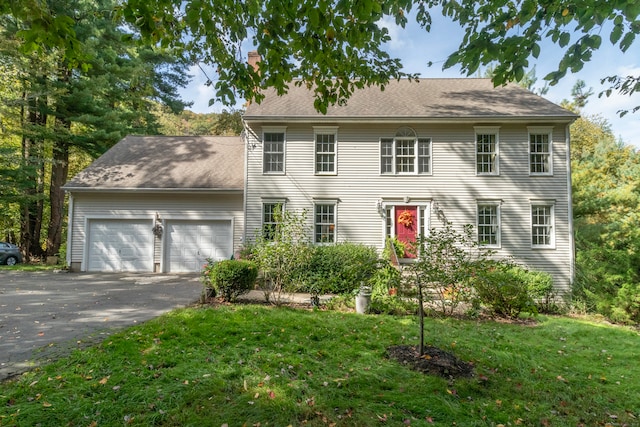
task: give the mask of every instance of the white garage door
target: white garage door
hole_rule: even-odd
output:
[[[210,221],[168,221],[165,233],[167,238],[166,271],[171,272],[196,272],[200,271],[209,258],[216,260],[230,259],[233,251],[231,220],[212,220]]]
[[[89,227],[88,271],[116,271],[139,272],[153,272],[153,243],[152,220],[100,220],[90,220]]]

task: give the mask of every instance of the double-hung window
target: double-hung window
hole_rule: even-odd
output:
[[[529,155],[530,175],[553,175],[552,163],[552,130],[548,128],[529,127]]]
[[[278,231],[278,227],[282,220],[282,216],[284,212],[284,202],[280,201],[269,201],[267,202],[263,202],[262,209],[262,230],[263,238],[268,241],[273,241],[276,237]]]
[[[412,174],[431,174],[431,139],[427,138],[418,138],[413,130],[409,128],[400,128],[394,138],[381,138],[380,143],[380,170],[381,174],[389,175]]]
[[[532,247],[537,248],[555,248],[554,214],[554,204],[546,202],[536,202],[531,204],[531,231]]]
[[[499,248],[501,244],[500,209],[500,203],[492,201],[483,201],[477,203],[477,222],[478,244],[482,246]]]
[[[319,244],[326,243],[336,243],[336,215],[337,205],[335,202],[323,201],[321,202],[316,202],[314,206],[314,242]]]
[[[337,173],[337,128],[333,127],[314,127],[315,139],[315,173],[321,175],[333,175]]]
[[[476,175],[499,175],[499,136],[497,127],[475,127],[476,135],[475,149],[476,153]]]
[[[278,129],[265,129],[263,133],[263,174],[285,174],[285,135],[284,128],[280,128]]]

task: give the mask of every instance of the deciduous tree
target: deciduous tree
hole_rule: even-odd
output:
[[[282,94],[294,80],[299,84],[306,85],[315,91],[317,109],[324,112],[329,104],[344,103],[356,88],[372,85],[385,86],[391,78],[412,77],[402,71],[402,64],[384,50],[384,44],[390,40],[389,32],[380,22],[387,18],[404,28],[409,18],[414,19],[427,31],[431,30],[432,14],[441,13],[461,26],[464,34],[459,46],[446,60],[444,67],[460,66],[470,76],[482,66],[495,63],[494,84],[522,80],[532,61],[541,55],[543,41],[550,41],[565,53],[555,69],[545,77],[553,85],[569,72],[579,71],[603,43],[611,43],[623,52],[630,49],[640,31],[640,2],[624,0],[577,0],[568,3],[561,0],[536,1],[452,0],[370,0],[352,1],[330,0],[297,0],[285,2],[278,0],[123,0],[117,10],[127,21],[138,28],[148,42],[187,50],[195,60],[214,65],[218,72],[215,81],[217,98],[233,106],[237,99],[260,100],[264,87],[274,87]],[[72,14],[54,12],[40,0],[11,0],[0,5],[0,13],[11,13],[33,24],[21,33],[26,49],[35,49],[44,44],[63,48],[71,61],[82,62],[85,56],[73,27]],[[640,89],[639,76],[603,76],[611,85],[611,90],[631,94]],[[263,57],[258,71],[247,65],[241,47],[243,41],[249,39]]]

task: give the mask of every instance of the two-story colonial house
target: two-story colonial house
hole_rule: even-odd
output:
[[[357,91],[345,106],[331,106],[324,115],[313,108],[313,95],[305,87],[292,86],[285,97],[268,90],[262,103],[249,105],[244,116],[245,130],[242,137],[126,137],[64,186],[70,197],[67,262],[73,271],[150,271],[163,272],[198,271],[207,258],[226,259],[273,222],[276,207],[297,211],[306,210],[313,241],[319,245],[350,240],[383,249],[388,236],[408,243],[449,221],[455,227],[472,224],[477,242],[532,268],[552,273],[559,291],[568,291],[573,275],[573,254],[569,141],[569,126],[576,115],[516,85],[494,88],[489,79],[426,79],[419,81],[391,81],[383,91],[374,87]]]
[[[511,257],[524,265],[551,273],[559,290],[567,291],[572,280],[574,260],[571,201],[569,125],[576,115],[514,84],[495,88],[489,79],[424,79],[419,82],[404,80],[390,82],[383,91],[374,87],[357,91],[346,105],[329,107],[325,115],[314,110],[312,93],[303,86],[292,86],[286,96],[276,96],[275,91],[266,91],[264,102],[249,105],[244,116],[246,148],[244,238],[249,241],[273,220],[274,209],[307,210],[313,242],[319,244],[348,241],[372,245],[382,250],[388,236],[410,243],[420,234],[449,222],[455,227],[472,224],[479,243],[495,250],[498,256]]]

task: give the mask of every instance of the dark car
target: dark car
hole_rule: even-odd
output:
[[[0,264],[14,265],[22,262],[22,256],[17,246],[10,243],[0,242]]]

